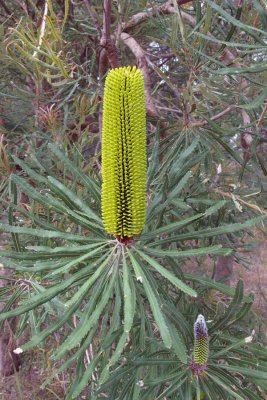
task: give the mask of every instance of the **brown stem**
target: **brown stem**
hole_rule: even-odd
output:
[[[263,123],[265,114],[267,113],[267,103],[266,103],[264,108],[261,114],[257,123],[257,127],[259,128],[261,124],[262,125]]]
[[[213,122],[214,121],[219,119],[230,112],[234,109],[234,106],[228,106],[227,108],[215,115],[210,118]],[[191,127],[199,127],[204,126],[208,124],[208,121],[200,121],[202,122],[197,122],[191,125]]]
[[[120,66],[117,49],[114,42],[111,37],[111,0],[103,0],[103,29],[102,36],[100,41],[100,45],[107,51],[107,54],[110,64],[112,68],[116,68]]]
[[[137,61],[137,66],[142,72],[144,79],[145,88],[146,102],[147,114],[151,117],[159,117],[158,113],[155,107],[154,101],[151,92],[151,81],[148,64],[146,56],[144,51],[137,41],[127,33],[123,32],[120,37],[129,48],[135,56]]]
[[[243,153],[243,158],[245,162],[248,162],[250,160],[251,156],[251,146],[253,139],[252,134],[251,136],[252,131],[251,128],[246,128],[245,132],[242,132],[240,138],[240,142]],[[243,121],[243,122],[245,125],[249,125],[251,121],[250,118],[250,117],[247,112],[243,109],[241,109],[241,113]]]
[[[148,8],[146,11],[138,13],[131,17],[129,21],[127,23],[123,24],[122,28],[124,32],[127,32],[132,28],[140,24],[145,21],[151,16],[155,17],[159,14],[164,14],[164,15],[173,13],[174,11],[174,7],[172,7],[173,3],[172,0],[169,0],[161,6],[156,9],[155,7]],[[191,2],[191,0],[178,0],[178,5],[182,5]]]
[[[0,4],[6,13],[10,16],[12,13],[6,5],[4,1],[2,0],[0,0]]]
[[[172,4],[172,1],[167,1],[167,2],[162,5],[163,6],[158,7],[157,11],[157,13],[155,8],[149,8],[145,11],[144,12],[140,12],[132,16],[128,22],[123,24],[122,28],[124,32],[127,32],[133,28],[147,20],[150,16],[151,16],[155,17],[159,12],[159,14],[164,13],[163,11],[167,5],[169,5],[168,6]]]

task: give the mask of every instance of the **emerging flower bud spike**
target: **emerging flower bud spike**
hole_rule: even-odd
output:
[[[135,67],[124,67],[111,70],[106,78],[104,94],[103,111],[102,146],[102,175],[103,179],[102,190],[102,213],[103,223],[107,232],[116,236],[121,240],[127,240],[136,234],[140,233],[144,227],[146,206],[146,170],[147,166],[146,153],[146,131],[144,81],[140,71]]]
[[[203,377],[206,367],[208,359],[209,351],[209,343],[208,330],[206,324],[205,319],[203,315],[199,314],[196,321],[194,325],[194,346],[193,359],[190,363],[190,367],[192,371],[195,376]]]

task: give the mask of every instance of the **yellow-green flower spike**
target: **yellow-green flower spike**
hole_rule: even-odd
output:
[[[146,171],[147,167],[146,152],[146,130],[144,81],[140,70],[135,67],[124,67],[110,70],[105,82],[103,109],[102,148],[102,216],[104,226],[107,232],[116,236],[120,239],[126,239],[141,232],[144,226],[146,206]]]

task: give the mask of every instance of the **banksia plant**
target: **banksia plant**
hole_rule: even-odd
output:
[[[206,324],[205,319],[203,315],[199,314],[196,321],[194,325],[194,346],[193,359],[190,364],[190,367],[192,371],[193,375],[202,377],[205,371],[208,359],[209,349],[209,343],[208,330]]]
[[[103,111],[102,146],[102,215],[104,227],[108,233],[116,236],[119,240],[124,241],[141,232],[144,226],[146,205],[146,170],[147,166],[146,155],[146,130],[145,107],[144,81],[140,70],[135,67],[124,67],[111,70],[106,78],[104,94]]]

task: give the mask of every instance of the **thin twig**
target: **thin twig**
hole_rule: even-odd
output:
[[[142,71],[144,79],[145,88],[146,102],[147,114],[151,117],[158,117],[158,112],[157,112],[151,92],[151,82],[148,64],[148,60],[147,59],[144,51],[137,41],[131,36],[127,33],[123,32],[120,37],[129,48],[136,57],[137,63],[138,68]]]
[[[41,47],[45,33],[46,24],[46,20],[48,12],[48,1],[45,2],[45,7],[43,16],[42,21],[40,32],[40,34],[38,42],[37,50],[34,51],[33,56],[34,57],[36,57]]]
[[[111,66],[112,68],[116,68],[120,66],[117,50],[114,42],[111,37],[111,0],[104,0],[103,9],[103,29],[102,36],[100,41],[100,45],[107,51],[108,58]]]
[[[115,43],[116,47],[118,47],[121,33],[122,31],[122,8],[120,0],[117,0],[118,18],[118,23],[115,38]]]
[[[99,24],[96,12],[92,5],[91,0],[84,0],[84,3],[88,11],[90,16],[92,19],[96,29],[98,33],[99,38],[101,38],[102,34],[100,24]]]
[[[231,105],[232,106],[229,106],[225,109],[217,114],[211,117],[210,120],[214,121],[219,119],[233,110],[235,107]],[[192,128],[204,126],[209,124],[209,122],[207,121],[200,121],[202,122],[197,122],[191,126]]]
[[[159,106],[156,106],[157,109],[162,110],[169,112],[177,113],[181,118],[183,115],[182,111],[178,109],[171,108]]]
[[[172,7],[173,3],[172,0],[168,0],[168,1],[156,9],[157,8],[152,7],[147,9],[146,11],[137,13],[138,14],[133,15],[127,23],[123,24],[122,28],[124,32],[127,32],[134,27],[135,27],[145,21],[150,17],[155,17],[159,14],[164,14],[162,15],[170,14],[174,13],[174,7]],[[193,0],[178,0],[178,5],[180,5],[188,3]]]
[[[244,204],[255,211],[259,212],[267,216],[267,211],[266,211],[262,208],[255,204],[252,204],[244,200],[238,195],[235,194],[234,196],[237,201]],[[229,193],[222,191],[219,189],[215,189],[215,191],[225,197],[227,197],[231,199],[233,199],[233,197],[231,193]]]
[[[264,108],[261,114],[257,123],[257,127],[258,129],[263,122],[264,118],[264,117],[267,111],[267,103],[266,103]]]

